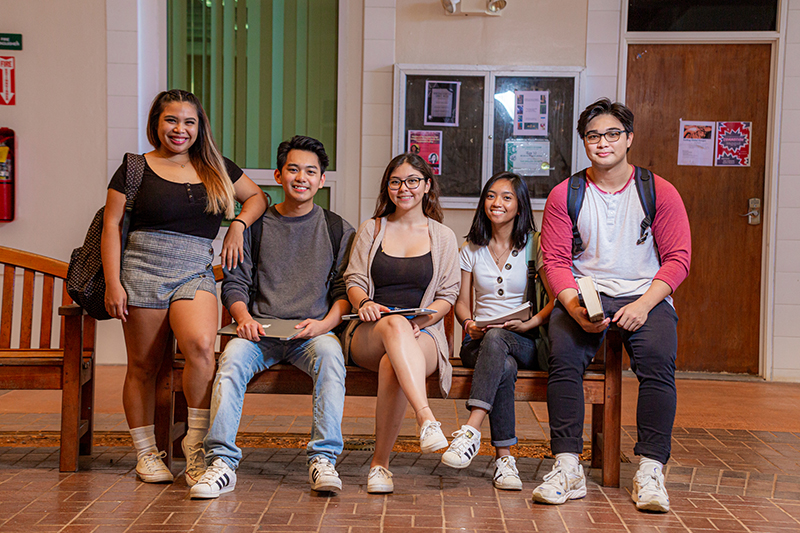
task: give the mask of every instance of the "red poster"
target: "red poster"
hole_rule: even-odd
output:
[[[750,167],[751,135],[752,137],[752,122],[725,121],[727,122],[717,122],[716,154],[715,161],[715,166],[727,166]]]
[[[408,130],[408,151],[420,155],[429,165],[434,175],[441,175],[442,139],[442,130],[433,131],[429,130]]]
[[[15,57],[0,57],[0,105],[15,105]]]

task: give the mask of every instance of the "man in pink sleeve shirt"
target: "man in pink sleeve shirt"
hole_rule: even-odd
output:
[[[654,175],[656,215],[642,242],[640,225],[645,216],[634,182],[635,168],[627,162],[627,152],[633,141],[633,114],[627,107],[604,98],[585,108],[578,121],[578,131],[592,166],[585,170],[586,184],[583,202],[576,221],[583,249],[573,257],[573,226],[567,207],[568,179],[556,186],[548,197],[541,231],[545,273],[558,299],[549,323],[552,350],[549,361],[548,402],[552,450],[557,460],[552,471],[545,476],[543,483],[532,492],[534,501],[556,505],[586,496],[585,477],[577,456],[583,449],[584,398],[581,377],[595,354],[609,326],[618,327],[640,385],[637,412],[638,441],[634,452],[640,456],[639,469],[634,479],[632,497],[640,510],[667,512],[670,508],[661,467],[669,460],[677,397],[674,377],[677,348],[677,317],[670,296],[688,274],[691,254],[691,238],[687,215],[680,195],[668,181]],[[575,278],[592,276],[600,292],[605,314],[604,320],[592,323],[580,301]]]

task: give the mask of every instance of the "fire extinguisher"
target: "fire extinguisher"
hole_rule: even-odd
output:
[[[15,195],[14,191],[15,177],[15,168],[14,164],[15,154],[15,135],[14,131],[8,128],[0,128],[0,222],[9,222],[14,220]]]

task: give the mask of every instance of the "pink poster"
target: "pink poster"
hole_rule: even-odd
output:
[[[441,175],[442,135],[442,131],[420,130],[408,130],[408,151],[416,154],[422,157],[428,163],[432,170],[434,175]]]
[[[750,167],[750,159],[752,128],[752,122],[742,122],[728,121],[726,122],[717,122],[716,150],[715,159],[715,166],[727,166]]]

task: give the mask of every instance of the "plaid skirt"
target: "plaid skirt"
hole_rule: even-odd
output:
[[[213,249],[211,239],[162,230],[156,231],[136,231],[129,234],[128,240],[123,256],[121,271],[121,282],[127,294],[129,305],[144,308],[167,309],[172,302],[183,299],[193,299],[197,290],[203,290],[216,295],[216,285],[212,269]]]

